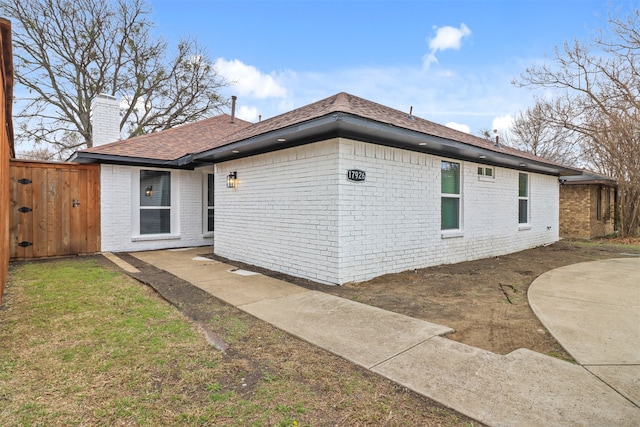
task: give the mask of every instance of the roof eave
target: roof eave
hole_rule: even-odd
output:
[[[173,160],[155,159],[113,155],[88,152],[75,152],[69,160],[78,163],[92,163],[117,164],[133,166],[180,169],[193,169],[197,166],[191,160],[190,155]]]
[[[599,185],[611,187],[617,187],[618,185],[615,180],[603,179],[594,179],[574,180],[570,180],[562,179],[561,182],[564,185]]]
[[[193,161],[221,162],[279,150],[335,137],[345,137],[377,144],[456,159],[526,171],[558,176],[571,175],[580,175],[581,171],[524,157],[519,157],[512,154],[491,150],[457,141],[439,137],[342,112],[333,113],[221,146],[193,155]]]

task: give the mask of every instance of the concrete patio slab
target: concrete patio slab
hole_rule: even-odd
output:
[[[554,271],[544,274],[536,279],[537,284],[532,291],[534,296],[541,295],[563,299],[568,299],[594,302],[613,305],[628,305],[634,302],[640,307],[639,288],[631,287],[619,280],[621,271],[616,274],[607,273],[596,277],[582,270],[576,278],[576,271],[567,271]],[[613,276],[608,278],[602,276]]]
[[[372,370],[434,400],[454,408],[468,416],[492,426],[599,426],[610,425],[613,419],[616,426],[637,426],[640,412],[623,397],[581,367],[527,350],[522,349],[505,356],[498,355],[440,337],[436,337],[373,368]]]
[[[528,293],[530,305],[536,315],[550,332],[560,343],[581,365],[619,365],[640,364],[640,259],[636,258],[606,260],[576,264],[553,270],[542,275],[531,284]]]
[[[536,296],[531,303],[532,308],[541,321],[566,350],[579,363],[584,365],[603,364],[623,365],[628,364],[640,364],[640,309],[638,316],[633,316],[618,305],[612,305],[595,302],[543,296]]]
[[[261,301],[268,301],[290,295],[294,294],[310,292],[309,290],[261,275],[257,276],[246,276],[236,275],[226,270],[223,277],[216,279],[206,279],[194,280],[192,283],[204,290],[211,293],[220,299],[234,306],[240,306]],[[183,278],[178,273],[176,276]]]
[[[585,368],[606,383],[618,391],[622,395],[640,407],[640,365],[629,365],[625,366],[585,366]]]
[[[276,298],[302,292],[306,292],[309,290],[275,279],[261,275],[242,275],[234,274],[235,267],[210,259],[203,259],[197,255],[211,250],[207,248],[194,248],[186,250],[172,251],[168,257],[166,251],[164,256],[168,260],[162,261],[162,251],[132,253],[133,256],[151,264],[160,262],[163,269],[197,286],[224,301],[235,306]]]
[[[202,254],[213,253],[211,247],[199,247],[195,248],[188,248],[172,251],[153,251],[133,252],[129,254],[148,263],[153,264],[161,263],[165,270],[168,268],[184,268],[189,269],[201,267],[210,268],[230,269],[234,267],[215,260],[201,257]]]
[[[361,366],[369,368],[434,336],[454,332],[451,328],[445,327],[316,291],[310,291],[276,299],[238,306],[243,310],[313,344],[317,345]]]
[[[104,251],[103,256],[108,259],[119,267],[125,271],[129,273],[139,273],[140,271],[130,264],[110,252],[105,252]]]

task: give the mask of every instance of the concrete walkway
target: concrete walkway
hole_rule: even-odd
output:
[[[207,253],[211,248],[196,248],[185,250],[170,250],[136,253],[131,255],[192,283],[219,298],[289,333],[351,361],[468,416],[491,426],[636,426],[640,425],[640,409],[633,393],[620,392],[581,366],[572,364],[524,349],[502,356],[441,337],[451,330],[445,327],[383,310],[320,292],[309,290],[262,275],[246,272],[199,255]],[[628,264],[637,279],[640,274],[640,260],[636,259]],[[637,383],[630,379],[631,389]]]

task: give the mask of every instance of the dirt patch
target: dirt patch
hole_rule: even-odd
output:
[[[311,289],[317,290],[453,328],[455,332],[446,336],[450,339],[500,354],[506,354],[520,348],[526,348],[548,355],[571,360],[568,354],[548,332],[533,313],[528,303],[527,292],[530,285],[538,276],[552,269],[581,262],[620,257],[624,254],[640,254],[640,239],[613,240],[606,239],[594,241],[562,241],[549,246],[536,248],[508,255],[455,264],[444,265],[382,276],[366,282],[348,284],[341,286],[329,286],[210,255],[211,257],[241,268],[258,272]]]

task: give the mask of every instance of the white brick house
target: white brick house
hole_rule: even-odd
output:
[[[366,280],[382,274],[509,253],[558,241],[559,176],[579,173],[554,163],[343,93],[253,125],[224,116],[170,130],[78,152],[75,161],[102,162],[102,250],[127,251],[213,244],[215,254],[301,277],[332,284]],[[159,186],[168,173],[172,182],[169,206],[143,206],[154,197],[145,196],[146,187]],[[158,162],[158,153],[172,150],[177,138],[182,148]],[[215,207],[207,207],[207,187],[213,185]],[[215,232],[208,232],[208,218],[215,208]],[[227,177],[235,173],[234,188],[227,187]],[[217,134],[205,128],[218,128]]]

